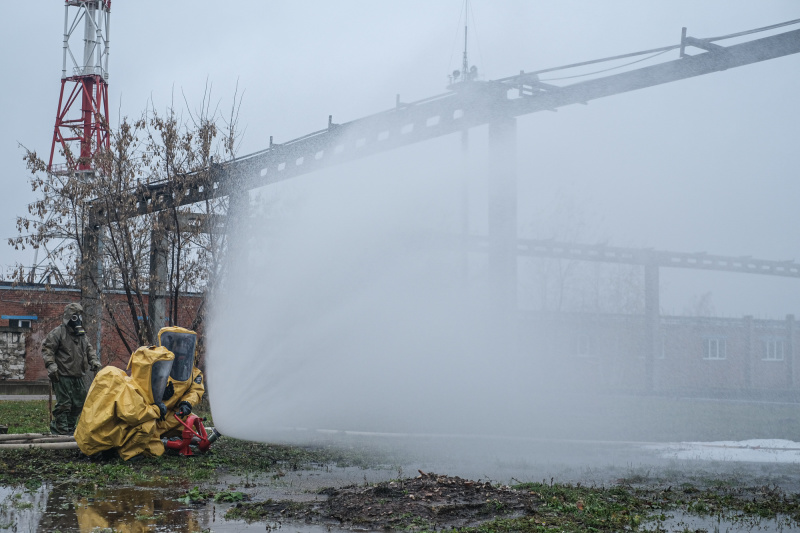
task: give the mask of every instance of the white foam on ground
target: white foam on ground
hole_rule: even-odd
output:
[[[649,449],[657,450],[661,457],[682,460],[757,462],[762,463],[800,463],[800,443],[781,439],[754,439],[742,441],[691,442],[671,443],[645,446]]]

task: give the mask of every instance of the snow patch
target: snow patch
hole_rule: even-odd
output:
[[[645,446],[646,448],[656,450],[661,457],[682,460],[723,461],[753,462],[762,463],[800,463],[800,443],[781,439],[754,439],[742,441],[691,442],[671,443]]]

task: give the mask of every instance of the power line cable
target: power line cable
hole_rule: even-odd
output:
[[[655,57],[661,53],[680,48],[680,44],[635,52],[576,63],[534,71],[525,74],[530,75],[534,75],[570,69],[605,62],[648,54],[655,54],[640,61]],[[789,21],[745,31],[700,40],[707,42],[711,42],[749,35],[791,25],[800,23],[800,19],[795,19]],[[605,71],[598,71],[593,73],[579,75],[568,77],[550,78],[550,80],[565,79],[589,75],[599,73]],[[499,82],[508,81],[518,78],[519,75],[495,80]],[[608,70],[611,70],[623,67],[638,62],[638,61],[619,66]]]
[[[540,81],[546,82],[547,81],[553,81],[569,79],[594,75],[622,68],[645,61],[646,61],[664,54],[671,50],[665,50],[635,61],[612,67],[596,71],[570,76],[541,79]]]
[[[704,40],[709,42],[737,37],[770,30],[791,25],[800,23],[800,19],[794,19],[794,20],[763,27],[726,35],[717,37],[708,38]]]

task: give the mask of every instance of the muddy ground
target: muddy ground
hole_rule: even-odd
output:
[[[488,532],[513,531],[525,532],[646,530],[651,531],[706,531],[702,528],[691,528],[687,516],[740,526],[745,529],[793,531],[800,527],[800,495],[785,490],[776,485],[752,485],[743,480],[722,477],[698,479],[671,473],[663,477],[645,479],[636,477],[619,479],[609,485],[547,482],[504,484],[420,471],[417,476],[377,482],[366,481],[349,485],[315,490],[313,498],[281,497],[259,498],[237,503],[226,514],[226,518],[267,523],[267,527],[278,527],[284,524],[317,524],[346,529],[376,531],[382,530],[433,531],[439,529]]]
[[[686,469],[626,469],[624,477],[612,477],[616,470],[584,472],[571,480],[511,481],[477,478],[420,470],[410,477],[410,465],[400,466],[382,451],[334,442],[326,446],[296,446],[253,443],[224,438],[206,455],[193,458],[166,456],[125,463],[118,459],[90,460],[73,450],[61,451],[25,450],[0,452],[0,484],[33,493],[44,486],[50,486],[49,500],[55,503],[56,515],[46,515],[41,524],[56,517],[61,531],[82,531],[76,523],[74,530],[64,527],[63,513],[81,512],[80,506],[89,506],[104,517],[104,524],[121,531],[130,525],[122,519],[123,510],[131,521],[165,525],[167,508],[198,514],[216,512],[228,522],[250,523],[257,529],[321,527],[330,529],[420,531],[454,528],[475,533],[583,531],[705,531],[704,527],[689,527],[673,518],[689,516],[747,524],[747,528],[729,530],[796,531],[800,529],[800,495],[792,488],[800,477],[797,467],[782,465],[743,467],[733,471],[713,471],[697,466]],[[98,502],[113,494],[128,507],[137,489],[159,494],[130,508],[100,508]],[[224,526],[174,531],[240,531]],[[127,487],[134,492],[120,492]]]
[[[349,528],[376,530],[405,528],[412,526],[427,529],[472,526],[501,516],[512,517],[533,515],[543,500],[534,491],[514,490],[507,486],[496,486],[489,482],[481,482],[420,471],[420,476],[366,485],[352,485],[341,488],[327,488],[318,492],[327,498],[314,502],[297,502],[289,500],[255,502],[238,505],[229,513],[233,516],[272,521],[289,519],[307,522],[325,521]]]
[[[26,495],[44,494],[48,501],[41,524],[57,519],[60,531],[80,531],[75,514],[87,508],[104,518],[100,525],[125,530],[133,523],[152,524],[155,532],[167,523],[167,508],[190,515],[185,524],[210,511],[232,523],[250,523],[257,529],[313,525],[332,529],[421,531],[456,528],[462,531],[488,532],[625,531],[714,531],[705,526],[687,525],[686,517],[740,524],[763,531],[800,531],[800,464],[743,464],[711,465],[699,462],[650,461],[637,444],[563,441],[521,443],[526,455],[497,439],[475,444],[471,455],[456,450],[455,443],[436,439],[412,453],[405,447],[388,446],[383,438],[371,442],[343,435],[304,445],[254,443],[225,437],[213,445],[211,452],[191,459],[169,455],[126,462],[113,458],[93,461],[74,450],[0,450],[0,489],[10,486],[20,499],[10,501],[8,511],[24,509]],[[7,402],[1,406],[16,432],[41,431],[47,426],[44,405]],[[129,505],[135,498],[143,497],[122,520],[122,509],[103,510],[96,502],[110,494]],[[177,531],[240,531],[217,523],[212,527],[173,529]],[[558,466],[557,459],[569,457],[569,466]],[[467,467],[453,458],[471,457]],[[75,523],[75,529],[64,528],[67,518]]]

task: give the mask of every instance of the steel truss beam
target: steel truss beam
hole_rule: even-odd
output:
[[[660,267],[736,272],[784,277],[800,278],[800,264],[793,261],[775,261],[756,259],[749,257],[735,257],[697,253],[688,253],[617,247],[602,245],[591,245],[560,242],[549,240],[517,239],[516,254],[522,256],[567,259],[574,260]],[[471,251],[486,252],[489,247],[489,239],[482,237],[471,237]]]
[[[725,70],[800,52],[800,29],[724,47],[710,44],[710,40],[683,37],[680,45],[658,49],[668,50],[702,45],[708,51],[651,66],[562,86],[540,82],[536,73],[525,73],[496,81],[453,84],[451,92],[407,104],[398,101],[395,108],[364,118],[337,125],[329,118],[328,127],[283,144],[270,144],[269,148],[211,168],[197,175],[187,176],[177,182],[160,182],[144,185],[122,201],[136,204],[136,213],[141,214],[189,204],[281,181],[337,164],[461,131],[502,119],[543,111],[552,111],[561,107],[711,73]],[[104,219],[98,205],[96,220]]]

